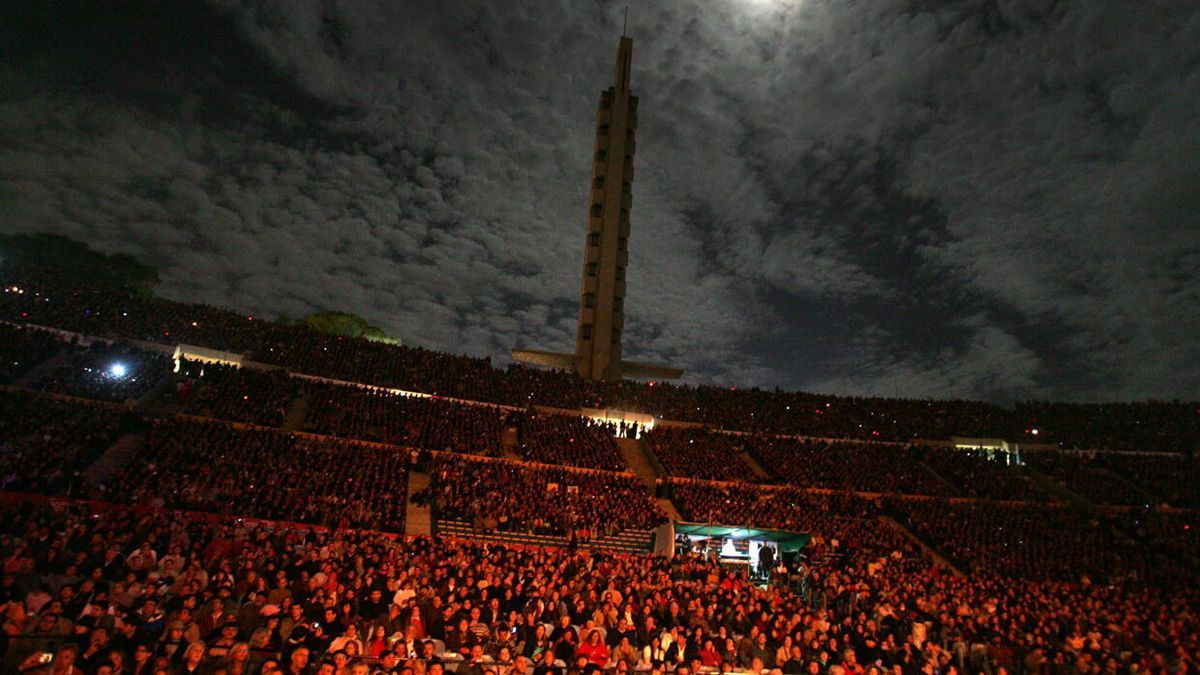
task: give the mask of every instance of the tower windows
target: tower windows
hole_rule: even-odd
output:
[[[596,218],[602,217],[603,213],[603,207],[601,203],[594,203],[591,208],[591,212],[592,216]]]
[[[580,325],[580,336],[582,340],[592,340],[592,324],[585,323]]]
[[[593,277],[597,276],[598,268],[598,261],[588,261],[586,265],[586,272],[588,276]]]

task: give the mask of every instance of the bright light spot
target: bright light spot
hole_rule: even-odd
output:
[[[1035,436],[1039,434],[1039,430],[1035,428],[1031,430],[1031,434]]]
[[[115,379],[122,379],[127,375],[128,371],[127,367],[121,363],[113,363],[109,368],[109,375]]]

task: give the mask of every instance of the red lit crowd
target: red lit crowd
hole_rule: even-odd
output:
[[[938,495],[953,494],[953,488],[935,475],[920,460],[922,449],[914,446],[894,446],[852,442],[834,442],[756,437],[748,437],[745,448],[763,465],[789,484],[839,490],[853,490],[869,492]]]
[[[501,372],[484,360],[344,338],[212,308],[62,284],[55,275],[6,268],[0,318],[112,339],[81,347],[27,327],[0,324],[0,644],[0,671],[77,675],[141,673],[228,674],[572,675],[602,670],[867,675],[1188,673],[1200,667],[1200,534],[1196,412],[1194,404],[1079,405],[1026,403],[1009,410],[978,402],[901,401],[655,384],[584,384],[569,376],[515,367]],[[533,405],[624,407],[753,434],[655,428],[644,441],[665,472],[659,490],[687,521],[810,533],[804,558],[783,561],[765,585],[685,547],[672,557],[599,553],[587,543],[624,529],[651,529],[668,519],[647,484],[630,472],[611,427],[534,409]],[[542,533],[568,537],[578,548],[524,549],[404,535],[409,478],[413,470],[429,473],[429,485],[413,496],[438,519],[466,520],[479,533]],[[1055,443],[1152,451],[1152,455],[1023,451],[1024,466],[1003,455],[911,444],[911,439],[993,435],[1028,441]],[[134,348],[126,339],[190,343],[240,352],[284,371],[183,362],[177,374],[163,354]],[[293,377],[296,372],[437,394],[417,397]],[[447,400],[446,395],[515,406],[520,412]],[[777,437],[766,432],[842,438],[837,441]]]
[[[760,479],[749,465],[742,459],[740,450],[734,447],[727,435],[701,430],[669,428],[660,426],[650,431],[645,438],[655,456],[661,463],[668,476],[680,476],[725,481],[741,481],[754,482]]]
[[[499,455],[502,411],[494,406],[462,404],[440,399],[397,394],[379,390],[328,384],[312,384],[304,428],[313,432],[419,448],[495,456]]]
[[[0,593],[4,619],[3,659],[10,672],[131,673],[444,673],[584,673],[598,671],[831,673],[1180,673],[1196,668],[1197,591],[1194,586],[1169,593],[1138,584],[1051,583],[1006,579],[986,574],[956,577],[938,571],[900,542],[866,536],[825,566],[802,567],[769,586],[758,586],[714,561],[681,551],[676,557],[622,556],[564,549],[524,550],[422,538],[397,539],[350,530],[324,532],[261,526],[228,519],[211,522],[171,514],[8,506],[0,509],[0,553],[6,562]],[[855,542],[853,534],[831,531],[830,538]]]
[[[103,497],[112,501],[341,527],[354,527],[403,532],[408,458],[395,449],[322,438],[306,438],[275,430],[243,429],[224,423],[202,421],[156,420],[142,443],[104,483]]]
[[[519,429],[519,451],[522,457],[533,461],[612,471],[622,471],[627,469],[626,461],[616,443],[613,429],[609,425],[596,423],[577,416],[530,413],[511,417],[510,421]]]
[[[413,496],[414,500],[431,506],[436,516],[470,521],[477,529],[485,531],[516,531],[570,536],[580,541],[626,529],[649,529],[665,522],[667,518],[644,483],[632,475],[598,471],[572,471],[557,467],[532,465],[502,460],[483,460],[443,453],[435,459],[430,470],[431,480],[429,487]]]

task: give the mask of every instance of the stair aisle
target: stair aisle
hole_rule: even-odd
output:
[[[965,576],[963,572],[938,553],[924,541],[919,537],[894,519],[887,516],[879,516],[879,520],[883,525],[891,527],[908,538],[920,547],[931,556],[937,565],[951,572],[954,576],[961,577]]]
[[[412,496],[427,487],[430,482],[430,476],[425,473],[410,472],[408,478],[408,487],[405,495],[406,503],[405,534],[416,536],[430,536],[432,532],[432,524],[431,509],[427,506],[418,505],[413,503]]]
[[[101,485],[119,468],[124,464],[143,446],[147,439],[147,434],[141,431],[126,434],[120,437],[102,454],[89,466],[83,471],[82,477],[85,482],[93,486]]]
[[[644,441],[639,439],[617,438],[616,442],[624,457],[630,471],[637,475],[653,490],[658,476],[647,455],[649,451]]]

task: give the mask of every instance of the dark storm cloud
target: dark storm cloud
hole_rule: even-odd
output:
[[[641,100],[626,344],[628,357],[682,364],[697,381],[791,386],[821,391],[1004,398],[1047,396],[1073,398],[1196,397],[1200,318],[1200,12],[1193,3],[919,2],[834,3],[811,0],[633,3],[634,83]],[[356,312],[413,343],[500,357],[515,345],[568,349],[572,341],[595,98],[609,77],[622,6],[616,3],[334,2],[244,3],[223,0],[206,6],[106,5],[80,17],[70,5],[6,10],[8,57],[0,69],[0,213],[5,231],[54,230],[157,263],[170,296],[290,317],[329,307]]]

